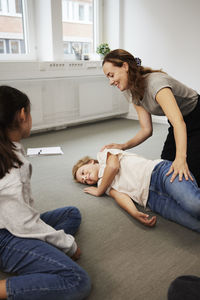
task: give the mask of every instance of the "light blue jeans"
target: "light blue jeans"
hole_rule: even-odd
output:
[[[0,269],[5,272],[12,273],[19,276],[10,277],[6,280],[8,300],[66,300],[83,299],[90,293],[90,280],[87,273],[69,257],[58,249],[51,245],[43,241],[37,239],[23,238],[19,238],[13,235],[5,229],[0,229]],[[66,233],[74,235],[78,229],[81,222],[81,216],[79,210],[74,207],[65,207],[41,214],[41,219],[48,224],[58,230],[63,229]]]
[[[151,210],[161,215],[165,218],[173,221],[191,229],[200,232],[200,190],[197,185],[196,181],[188,180],[188,181],[184,179],[180,182],[177,176],[172,184],[170,181],[171,175],[167,176],[166,175],[172,163],[172,162],[165,160],[157,165],[156,165],[152,173],[147,204]]]

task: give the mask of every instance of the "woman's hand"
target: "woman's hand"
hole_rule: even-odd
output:
[[[71,258],[71,259],[75,261],[79,259],[81,254],[81,251],[79,247],[78,247],[76,251]]]
[[[103,151],[105,149],[118,149],[123,150],[123,144],[120,144],[113,143],[106,145],[102,147],[100,151]]]
[[[149,219],[149,215],[141,212],[139,211],[138,210],[135,216],[135,220],[136,219],[140,222],[146,226],[150,227],[154,227],[156,223],[157,219],[156,216],[154,216],[150,218]]]
[[[184,176],[187,181],[190,178],[193,182],[193,178],[190,173],[187,163],[185,159],[182,159],[176,158],[173,162],[169,170],[166,174],[166,176],[169,176],[172,172],[172,175],[170,181],[171,182],[173,182],[177,175],[179,177],[179,181],[182,181],[183,177]]]

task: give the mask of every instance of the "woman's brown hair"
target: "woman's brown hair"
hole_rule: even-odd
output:
[[[109,62],[118,67],[122,67],[123,63],[125,62],[127,63],[129,67],[128,72],[128,88],[130,89],[132,96],[134,99],[136,104],[140,104],[139,103],[142,99],[144,95],[145,85],[145,80],[144,75],[155,72],[162,72],[162,70],[154,70],[150,68],[141,66],[138,62],[139,60],[141,63],[140,59],[136,58],[130,53],[122,49],[117,49],[110,52],[105,56],[103,61],[102,64],[103,65],[107,62]]]

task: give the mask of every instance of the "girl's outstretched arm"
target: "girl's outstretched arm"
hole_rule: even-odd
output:
[[[119,192],[113,189],[111,189],[110,192],[110,196],[115,199],[115,200],[118,204],[121,207],[125,210],[132,216],[140,222],[146,226],[152,227],[155,226],[156,222],[156,216],[154,216],[149,219],[149,215],[142,212],[138,211],[135,205],[132,200],[127,194]]]

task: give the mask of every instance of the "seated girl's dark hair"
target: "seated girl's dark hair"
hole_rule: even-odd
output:
[[[0,86],[0,179],[4,177],[9,171],[12,167],[18,168],[23,164],[18,158],[14,151],[16,148],[15,146],[9,138],[8,133],[8,129],[15,129],[19,127],[19,124],[17,120],[17,112],[18,114],[23,107],[26,113],[30,110],[30,102],[28,98],[25,94],[18,90],[12,87],[6,86]]]

